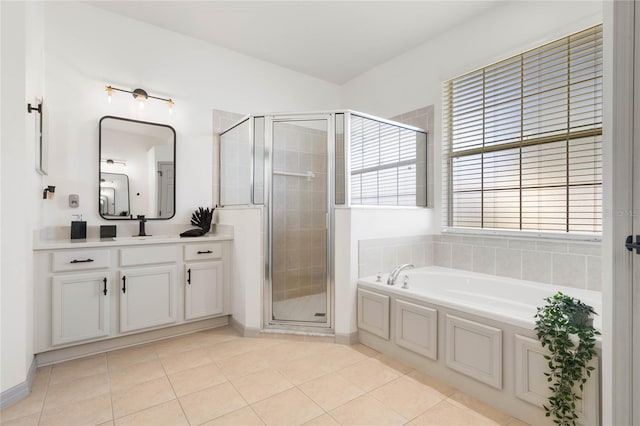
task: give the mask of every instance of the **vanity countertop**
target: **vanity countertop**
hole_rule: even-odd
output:
[[[37,239],[34,242],[34,250],[49,250],[62,249],[85,248],[124,246],[181,243],[201,243],[205,242],[233,240],[233,233],[216,233],[198,237],[181,237],[178,235],[152,235],[144,237],[139,237],[129,236],[99,239],[101,238],[91,238],[75,240],[68,239],[53,239],[49,240]]]

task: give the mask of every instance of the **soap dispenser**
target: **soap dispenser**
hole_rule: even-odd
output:
[[[86,221],[82,220],[82,214],[71,215],[78,220],[72,220],[71,225],[71,240],[80,239],[86,239]]]

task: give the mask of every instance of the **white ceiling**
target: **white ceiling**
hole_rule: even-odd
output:
[[[334,83],[343,84],[362,73],[415,47],[444,31],[492,7],[499,0],[445,1],[425,0],[419,1],[172,1],[89,1],[93,6],[180,33]]]

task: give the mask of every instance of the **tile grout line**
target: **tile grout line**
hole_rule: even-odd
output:
[[[166,378],[179,405],[185,419],[190,426],[191,422],[187,416],[186,411],[185,411],[172,383],[167,373],[161,357],[159,355],[156,350],[155,345],[154,346],[154,350],[162,368]],[[201,349],[203,348],[200,345],[197,346]],[[162,403],[157,405],[161,405],[167,402]],[[115,418],[114,420],[114,426],[115,426]]]
[[[240,410],[246,407],[249,407],[258,418],[265,425],[267,424],[266,423],[262,417],[256,412],[252,405],[246,399],[224,372],[221,371],[222,373],[230,384],[245,402],[247,404],[245,407],[239,408],[228,413],[226,413],[213,419],[207,420],[210,421],[219,418],[227,414],[229,414]]]
[[[50,367],[49,374],[48,379],[47,379],[45,391],[42,403],[40,409],[37,422],[36,424],[39,425],[42,419],[45,403],[49,390],[49,386],[50,384],[53,371],[53,366]]]
[[[109,392],[110,406],[111,410],[112,418],[111,420],[113,425],[115,426],[115,415],[113,402],[112,381],[111,376],[111,372],[109,368],[109,363],[108,352],[106,352],[105,355],[105,361],[107,366],[108,386]]]

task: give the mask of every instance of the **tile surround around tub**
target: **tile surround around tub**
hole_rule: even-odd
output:
[[[433,265],[519,279],[599,291],[602,289],[601,265],[601,242],[586,242],[508,238],[453,235],[422,235],[415,236],[365,240],[359,241],[359,276],[361,277],[390,272],[396,265],[404,263],[413,263],[415,267]]]

